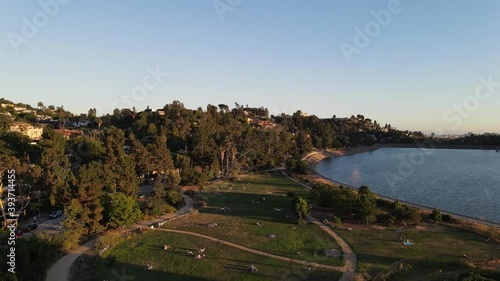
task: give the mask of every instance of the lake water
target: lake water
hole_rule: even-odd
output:
[[[320,162],[316,168],[318,173],[335,181],[354,187],[366,185],[374,192],[382,195],[417,204],[463,215],[500,223],[500,153],[493,150],[428,149],[410,148],[382,148],[371,152],[326,159]]]

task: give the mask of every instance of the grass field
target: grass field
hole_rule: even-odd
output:
[[[338,272],[328,272],[314,269],[310,271],[302,266],[242,251],[201,238],[179,234],[156,231],[149,231],[143,234],[123,243],[106,253],[97,263],[97,272],[98,280],[138,280],[159,281],[168,280],[185,281],[234,280],[323,280],[338,280],[342,274]],[[196,259],[186,253],[190,250],[195,252],[201,248],[205,248],[205,258]],[[251,272],[247,270],[252,264],[258,268],[258,272]],[[162,246],[166,244],[171,245],[171,249],[165,251]],[[146,270],[146,265],[153,265],[152,270]]]
[[[466,263],[472,263],[491,258],[500,258],[500,245],[489,242],[484,242],[484,237],[458,229],[438,225],[424,224],[424,225],[412,228],[404,229],[400,232],[396,232],[394,228],[384,228],[376,226],[369,227],[363,226],[353,226],[352,231],[344,230],[337,231],[349,242],[357,256],[360,265],[359,269],[366,269],[369,274],[373,276],[388,266],[400,260],[408,258],[412,261],[419,261],[420,266],[414,267],[408,276],[415,275],[415,271],[420,273],[453,270],[464,267]],[[414,243],[410,246],[405,246],[399,241],[400,235]],[[464,254],[472,259],[462,258]],[[400,280],[414,280],[410,278]]]
[[[324,264],[341,266],[345,263],[342,257],[334,258],[325,256],[325,250],[337,249],[340,253],[340,248],[336,241],[317,226],[304,224],[298,225],[295,221],[291,212],[291,199],[285,196],[286,192],[292,191],[299,195],[307,198],[308,193],[301,187],[280,174],[251,176],[232,182],[220,182],[204,188],[204,192],[209,199],[208,206],[185,220],[180,220],[166,224],[164,228],[180,229],[204,234],[262,251],[282,256]],[[232,212],[220,212],[226,206],[231,207]],[[219,227],[211,228],[206,226],[212,223],[217,223]],[[250,204],[251,200],[260,201],[260,203]],[[274,234],[277,238],[269,238],[269,234]],[[275,212],[274,208],[283,209]],[[257,222],[263,224],[258,227]],[[265,201],[261,199],[265,196]]]

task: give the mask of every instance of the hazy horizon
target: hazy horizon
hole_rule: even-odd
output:
[[[333,116],[344,117],[361,114],[382,124],[388,123],[399,129],[425,132],[466,133],[500,133],[500,123],[491,121],[500,119],[500,52],[497,48],[500,38],[493,35],[500,26],[500,18],[496,16],[500,3],[492,0],[462,3],[405,0],[349,1],[317,1],[313,4],[300,1],[290,1],[286,4],[245,0],[183,1],[115,2],[52,0],[34,2],[0,2],[0,74],[0,91],[6,99],[35,105],[39,101],[57,106],[64,105],[66,110],[76,113],[87,113],[89,108],[96,108],[98,115],[112,112],[114,108],[135,107],[141,111],[149,105],[153,110],[178,99],[191,109],[222,103],[233,107],[235,103],[268,108],[271,114],[292,113],[298,110],[324,118]]]

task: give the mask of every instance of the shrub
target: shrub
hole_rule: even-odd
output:
[[[173,209],[175,213],[175,208],[166,203],[162,198],[154,197],[153,196],[146,204],[145,214],[155,217],[153,216],[159,216],[165,213],[170,213],[172,209]]]
[[[334,219],[334,224],[339,227],[342,226],[342,221],[340,217],[335,216]]]
[[[394,215],[395,220],[401,223],[407,223],[411,225],[415,225],[421,222],[422,219],[420,211],[416,208],[407,206],[408,205],[402,204],[398,201],[395,201],[393,206],[395,207],[395,208],[392,213],[393,217]]]
[[[455,223],[456,221],[453,217],[447,214],[443,214],[442,217],[442,221],[448,223]]]
[[[304,160],[288,159],[286,162],[286,169],[287,173],[307,174],[307,169],[308,167],[307,162],[303,161]]]
[[[433,221],[437,222],[441,222],[442,220],[442,213],[436,208],[434,208],[430,216]]]
[[[16,241],[16,274],[5,274],[7,271],[7,263],[2,262],[0,265],[0,272],[5,272],[0,275],[0,280],[19,280],[42,281],[45,279],[46,272],[51,265],[64,254],[61,248],[61,242],[60,237],[51,237],[48,235],[40,235],[40,237],[35,236],[28,239],[20,239]],[[0,254],[3,258],[7,256],[7,247],[0,247]],[[7,245],[6,236],[1,238],[1,242]]]
[[[194,190],[186,190],[184,194],[191,198],[194,198],[196,193],[195,192]]]

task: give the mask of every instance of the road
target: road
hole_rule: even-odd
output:
[[[58,218],[54,219],[50,219],[48,218],[48,214],[42,214],[41,218],[37,219],[38,228],[33,231],[29,233],[24,234],[21,238],[27,238],[39,233],[44,232],[44,233],[55,234],[60,232],[64,229],[62,225],[60,224],[63,219],[64,219],[64,215]],[[19,223],[19,225],[18,229],[23,229],[29,224],[33,222],[33,218],[29,218]]]
[[[151,193],[153,193],[154,189],[154,186],[152,185],[143,185],[139,186],[139,187],[143,195],[147,195]]]
[[[63,231],[64,227],[60,224],[64,218],[64,215],[58,218],[54,219],[49,219],[48,216],[50,214],[42,214],[40,218],[36,222],[38,225],[37,229],[33,231],[22,236],[24,238],[28,238],[32,236],[42,232],[50,234],[56,234]],[[148,195],[154,191],[153,185],[142,185],[139,187],[143,195]],[[28,218],[23,221],[19,223],[19,229],[25,229],[23,228],[34,221],[33,218]]]

